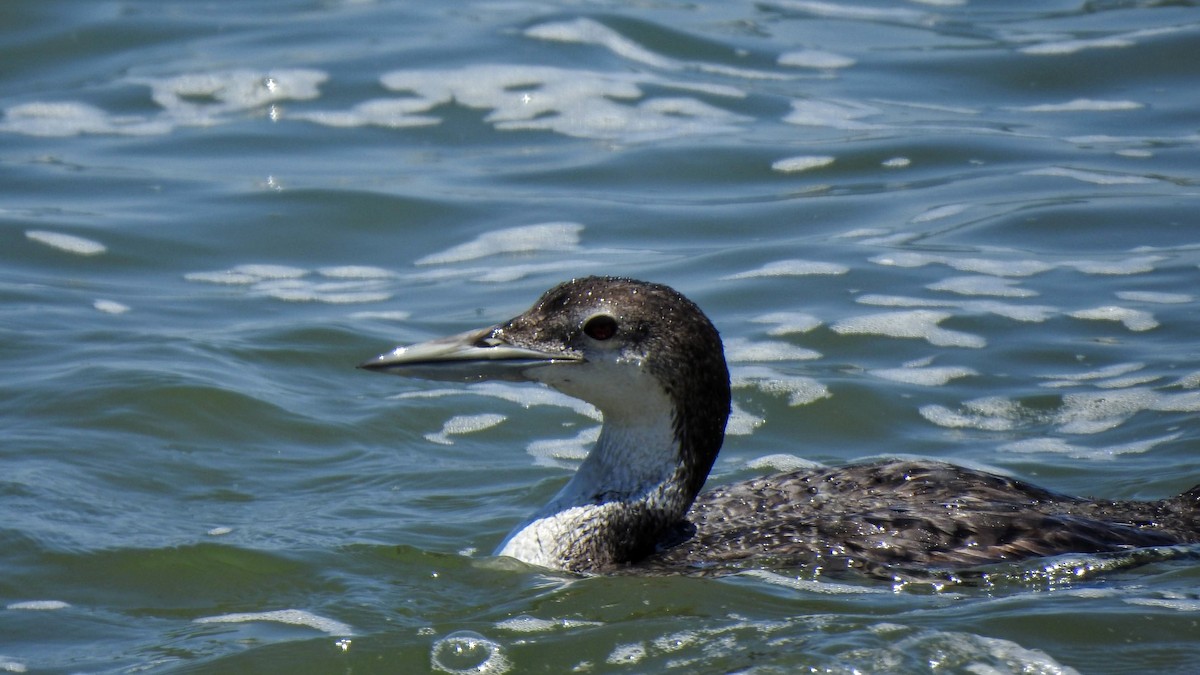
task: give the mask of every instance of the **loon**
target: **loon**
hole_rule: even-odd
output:
[[[1095,553],[1200,542],[1200,485],[1176,497],[1155,501],[1093,501],[1060,494],[1008,477],[933,460],[888,460],[830,468],[808,469],[749,480],[699,494],[720,449],[731,408],[730,380],[718,331],[696,304],[666,285],[613,277],[588,277],[565,282],[547,291],[528,311],[498,325],[396,349],[359,365],[367,370],[442,381],[500,380],[542,383],[597,407],[604,418],[599,438],[572,478],[550,502],[511,532],[495,553],[545,568],[580,573],[602,573],[633,569],[673,572],[769,566],[889,576],[888,570],[949,570],[1065,553]]]

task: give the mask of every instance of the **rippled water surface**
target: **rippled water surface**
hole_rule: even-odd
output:
[[[447,672],[1064,673],[1183,672],[1200,661],[1200,564],[1192,551],[1152,551],[1129,557],[1078,556],[989,568],[983,584],[897,584],[779,569],[717,578],[564,578],[488,556],[507,531],[562,485],[596,433],[597,417],[587,406],[530,385],[447,386],[357,372],[355,363],[400,344],[486,325],[520,312],[550,285],[578,274],[622,274],[671,284],[697,301],[721,329],[733,369],[735,415],[712,481],[725,482],[807,462],[834,464],[891,454],[939,458],[1009,473],[1061,491],[1115,498],[1160,499],[1200,483],[1200,200],[1200,119],[1196,92],[1200,14],[1194,2],[1057,1],[403,2],[372,1],[198,2],[7,0],[0,6],[0,510],[0,670],[15,672]]]

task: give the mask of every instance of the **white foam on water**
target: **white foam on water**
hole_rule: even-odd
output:
[[[821,358],[821,354],[813,350],[778,341],[765,341],[753,342],[744,338],[731,338],[725,341],[725,350],[727,360],[732,363],[781,361],[815,360]]]
[[[209,529],[206,533],[209,536],[223,536],[228,534],[233,531],[233,527],[223,526],[220,526]]]
[[[309,100],[319,97],[319,85],[329,78],[322,70],[286,69],[274,71],[235,70],[191,73],[159,78],[130,78],[125,82],[148,87],[151,91],[151,97],[162,110],[154,115],[117,115],[83,102],[31,102],[6,109],[0,130],[36,136],[69,136],[82,134],[161,135],[170,133],[180,126],[210,126],[226,122],[247,111],[285,100]],[[272,120],[279,119],[280,110],[272,107],[269,115]]]
[[[689,646],[702,642],[703,638],[700,632],[692,630],[682,630],[655,638],[652,643],[653,647],[662,652],[669,653],[677,651]]]
[[[1058,409],[1048,412],[1032,411],[1013,401],[1000,397],[989,397],[964,402],[958,411],[938,405],[926,405],[919,409],[920,414],[931,423],[947,428],[970,428],[989,431],[1010,430],[1025,422],[1056,425],[1056,432],[1079,435],[1094,434],[1111,430],[1119,426],[1143,410],[1167,412],[1200,412],[1200,391],[1177,393],[1161,393],[1145,387],[1132,386],[1124,389],[1107,389],[1099,391],[1065,393]],[[1144,452],[1140,442],[1087,452],[1111,453]],[[1150,441],[1157,444],[1174,438],[1166,437]],[[1052,447],[1043,444],[1042,448]]]
[[[308,280],[290,279],[260,279],[254,284],[254,289],[258,294],[267,295],[279,299],[291,301],[299,301],[310,300],[313,296],[312,289],[314,283]]]
[[[544,619],[527,615],[522,615],[499,621],[495,624],[496,628],[517,633],[543,633],[558,630],[585,627],[603,626],[602,622],[577,619]]]
[[[1181,377],[1175,384],[1186,389],[1191,389],[1200,388],[1200,370]]]
[[[859,304],[879,306],[899,307],[953,308],[968,312],[990,314],[1025,322],[1042,322],[1059,312],[1056,307],[1041,305],[1020,305],[990,300],[940,300],[910,297],[873,294],[866,294],[856,298]]]
[[[872,99],[876,102],[898,107],[907,108],[914,110],[938,112],[956,115],[978,115],[982,112],[982,108],[920,102],[916,102],[911,100],[893,99]]]
[[[768,263],[756,269],[725,276],[722,280],[732,280],[752,278],[787,276],[832,275],[841,275],[850,272],[847,266],[835,263],[791,259]]]
[[[1064,394],[1061,408],[1051,416],[1060,432],[1076,434],[1091,434],[1103,432],[1115,428],[1140,411],[1155,408],[1164,396],[1148,388],[1135,387],[1122,390],[1109,390],[1098,392],[1076,392]]]
[[[962,295],[975,296],[980,295],[1002,297],[1032,297],[1039,294],[1034,290],[1017,287],[1017,280],[983,275],[971,275],[948,278],[925,286],[931,290],[949,292]]]
[[[846,3],[834,3],[815,0],[770,0],[766,5],[794,11],[800,11],[827,18],[871,22],[891,22],[914,23],[924,22],[928,15],[909,9],[878,8]]]
[[[694,135],[717,135],[733,132],[739,125],[749,122],[750,118],[732,113],[692,98],[682,97],[659,97],[645,100],[635,105],[622,105],[606,99],[592,101],[585,107],[556,115],[524,118],[497,123],[497,128],[505,130],[538,130],[555,132],[570,136],[603,139],[617,139],[631,143]]]
[[[353,630],[349,625],[332,619],[325,618],[305,610],[291,609],[273,611],[242,613],[234,613],[194,619],[194,623],[236,623],[262,621],[280,623],[308,627],[335,636],[348,636],[353,635]]]
[[[1161,379],[1161,376],[1149,374],[1143,375],[1131,376],[1099,381],[1095,383],[1096,387],[1104,389],[1110,389],[1129,388],[1152,383]]]
[[[186,281],[246,287],[248,293],[289,302],[320,302],[332,304],[347,304],[381,302],[390,299],[392,294],[388,289],[388,280],[397,275],[382,269],[363,266],[343,266],[322,268],[317,273],[318,279],[312,279],[310,270],[286,265],[268,264],[242,264],[223,271],[192,272],[184,275]]]
[[[580,234],[584,228],[582,224],[571,222],[550,222],[496,230],[479,235],[476,239],[418,259],[415,264],[424,265],[455,263],[506,253],[526,253],[546,251],[575,251],[579,248]]]
[[[583,18],[573,20],[540,24],[525,30],[524,35],[532,38],[560,42],[597,45],[606,48],[615,55],[633,62],[663,70],[673,71],[689,68],[715,74],[754,80],[770,79],[775,80],[789,79],[783,74],[710,63],[682,61],[664,56],[646,48],[615,30],[595,20]]]
[[[805,469],[814,469],[822,467],[822,464],[795,455],[784,453],[777,453],[763,456],[749,460],[745,465],[747,469],[762,470],[774,472],[793,472]]]
[[[390,292],[363,289],[359,286],[350,287],[336,284],[316,284],[306,281],[301,282],[287,281],[273,283],[263,282],[256,285],[255,291],[269,297],[288,302],[319,302],[331,304],[354,304],[383,302],[393,297]]]
[[[1124,377],[1115,377],[1110,380],[1102,380],[1098,381],[1093,385],[1100,389],[1127,389],[1131,387],[1140,387],[1144,384],[1148,384],[1162,380],[1163,377],[1159,375],[1146,374],[1144,375],[1131,375]]]
[[[494,414],[480,414],[476,415],[463,415],[453,417],[445,423],[443,429],[445,433],[457,435],[473,433],[496,426],[507,419],[506,415]]]
[[[838,69],[851,67],[856,64],[856,60],[850,57],[827,51],[812,49],[805,49],[796,51],[785,52],[777,58],[777,63],[782,66],[789,67],[817,69]]]
[[[702,72],[751,80],[791,80],[793,76],[774,72],[743,68],[711,63],[695,63],[690,65]]]
[[[23,673],[28,672],[28,667],[24,662],[17,661],[5,656],[0,655],[0,671],[15,673]]]
[[[1146,255],[1127,258],[1123,260],[1109,261],[1079,260],[1060,262],[1061,266],[1075,269],[1080,272],[1087,274],[1106,275],[1128,275],[1151,272],[1155,270],[1155,264],[1167,259],[1162,256]]]
[[[1120,299],[1136,302],[1140,302],[1160,304],[1181,304],[1193,302],[1196,296],[1190,294],[1180,293],[1154,292],[1130,291],[1120,291],[1115,294]]]
[[[767,331],[767,335],[778,336],[807,333],[823,324],[821,320],[809,314],[798,312],[774,312],[751,318],[749,322],[775,325]]]
[[[915,268],[944,262],[947,258],[943,256],[936,256],[931,253],[920,253],[909,251],[896,251],[869,257],[869,261],[878,265],[887,265],[887,267],[894,267]]]
[[[731,407],[731,413],[726,425],[725,436],[749,436],[766,422],[765,418],[752,414],[741,407],[737,403],[733,403]]]
[[[861,586],[785,576],[776,572],[765,570],[754,569],[739,572],[738,576],[754,578],[776,586],[781,586],[808,593],[838,595],[849,595],[891,593],[890,590],[873,586]]]
[[[901,231],[877,237],[860,239],[858,243],[865,246],[889,248],[901,247],[919,238],[919,234],[915,232],[905,232]]]
[[[1058,432],[1083,435],[1102,433],[1116,428],[1128,420],[1127,416],[1117,417],[1094,419],[1085,419],[1077,420],[1063,424],[1058,427]]]
[[[103,299],[98,299],[93,302],[93,307],[97,310],[104,313],[115,315],[123,314],[130,311],[131,307],[115,301]]]
[[[582,271],[595,269],[605,264],[601,261],[575,258],[557,259],[541,262],[506,264],[507,259],[503,258],[491,261],[494,264],[469,267],[444,267],[426,266],[418,271],[404,274],[405,282],[437,282],[455,279],[467,279],[484,283],[508,283],[534,275],[544,274],[557,276],[565,272],[569,276],[578,276]],[[634,252],[620,252],[616,253],[600,250],[590,250],[586,254],[600,256],[625,254],[626,258]]]
[[[1116,136],[1104,134],[1091,134],[1087,135],[1069,136],[1062,139],[1070,143],[1082,145],[1121,144],[1144,144],[1153,142],[1153,140],[1147,137],[1133,136]]]
[[[813,156],[797,156],[779,160],[772,163],[771,168],[775,171],[786,173],[800,172],[823,167],[831,165],[836,161],[836,157],[823,155],[817,156]]]
[[[1049,167],[1040,169],[1035,169],[1022,172],[1022,175],[1033,176],[1045,176],[1070,178],[1079,181],[1099,185],[1122,185],[1145,184],[1157,182],[1153,179],[1143,176],[1110,172],[1099,172],[1082,170],[1063,167]]]
[[[883,168],[904,168],[912,164],[911,159],[905,157],[895,157],[884,160],[880,163]]]
[[[599,422],[601,415],[594,406],[546,387],[534,387],[498,382],[480,382],[465,388],[449,388],[404,392],[390,397],[397,400],[412,399],[430,399],[468,394],[484,396],[517,404],[527,409],[536,406],[547,406],[564,408]]]
[[[581,430],[576,436],[564,439],[542,439],[533,441],[528,444],[526,450],[535,460],[535,465],[571,469],[577,468],[579,462],[585,458],[599,438],[601,426],[591,426]]]
[[[678,70],[684,66],[681,62],[652,52],[605,25],[591,19],[583,18],[569,21],[544,23],[526,29],[523,35],[538,39],[562,42],[598,45],[625,59],[653,67],[668,70]]]
[[[1098,307],[1070,312],[1067,315],[1077,319],[1088,320],[1117,321],[1121,323],[1129,330],[1139,332],[1151,330],[1160,325],[1151,313],[1145,311],[1117,306],[1102,306]]]
[[[746,92],[730,86],[679,82],[644,73],[606,73],[542,66],[486,65],[450,70],[412,70],[387,73],[380,79],[385,87],[424,102],[427,109],[452,102],[472,108],[490,110],[483,120],[502,130],[544,130],[574,137],[638,142],[697,134],[712,135],[730,132],[753,120],[688,97],[645,97],[641,85],[728,98],[743,98]]]
[[[381,268],[369,266],[347,265],[343,266],[333,266],[318,268],[316,272],[322,276],[337,279],[384,279],[393,278],[397,276],[394,272]]]
[[[947,257],[943,262],[950,267],[963,271],[996,276],[1015,277],[1025,277],[1035,275],[1053,269],[1054,265],[1040,261],[1032,260],[999,260],[980,258],[957,258]]]
[[[1073,54],[1088,49],[1103,49],[1133,47],[1136,43],[1128,39],[1113,37],[1106,38],[1062,40],[1027,46],[1019,49],[1021,53],[1033,55],[1060,55]]]
[[[963,632],[937,631],[922,631],[916,635],[892,642],[887,649],[895,654],[903,654],[911,658],[914,653],[923,655],[922,661],[927,664],[937,664],[937,669],[947,672],[960,672],[975,675],[1004,675],[1010,673],[1020,673],[1030,675],[1080,675],[1076,669],[1058,662],[1042,650],[1027,648],[1013,641]],[[887,666],[875,670],[882,672],[888,671]]]
[[[185,280],[196,282],[233,285],[250,285],[258,282],[262,279],[254,275],[236,272],[229,270],[222,271],[192,272],[184,275]]]
[[[439,125],[442,118],[421,114],[436,106],[438,102],[420,98],[392,98],[390,99],[376,99],[362,102],[344,111],[301,111],[289,114],[288,118],[301,120],[332,127],[350,128],[364,126],[375,126],[394,129]]]
[[[5,609],[12,610],[52,611],[71,607],[69,603],[57,600],[29,600],[27,601],[20,601],[7,604]]]
[[[403,310],[386,310],[384,311],[361,311],[350,314],[350,317],[356,319],[367,319],[389,321],[404,321],[411,318],[411,312]]]
[[[0,122],[0,131],[39,137],[65,137],[86,134],[138,135],[161,135],[169,132],[176,126],[168,121],[128,116],[115,116],[97,107],[84,103],[68,102],[34,102],[13,106],[4,110],[4,118]]]
[[[920,309],[920,310],[888,312],[864,315],[841,320],[831,325],[831,330],[842,335],[862,334],[875,335],[897,338],[913,338],[922,339],[936,346],[947,346],[971,348],[983,348],[987,343],[983,337],[968,333],[940,328],[937,324],[953,316],[947,312]]]
[[[41,230],[29,230],[25,232],[26,238],[53,248],[70,253],[85,256],[91,256],[101,254],[107,250],[104,245],[91,239],[60,233]]]
[[[1020,405],[1001,397],[986,397],[964,402],[961,410],[955,411],[937,404],[931,404],[920,407],[918,413],[933,424],[946,428],[957,429],[967,428],[991,431],[1001,431],[1014,429],[1018,420],[1024,416]]]
[[[1037,375],[1042,378],[1072,384],[1094,380],[1098,380],[1122,376],[1145,368],[1145,363],[1134,362],[1116,364],[1078,373],[1057,373]],[[1051,386],[1059,386],[1055,384]]]
[[[1142,103],[1125,100],[1113,101],[1109,100],[1075,99],[1069,102],[1053,104],[1046,104],[1018,107],[1013,109],[1028,112],[1072,112],[1085,111],[1100,112],[1133,110],[1145,107]]]
[[[246,69],[235,70],[192,73],[163,78],[133,78],[129,81],[149,86],[153,100],[164,109],[175,123],[189,125],[210,125],[218,122],[221,117],[265,106],[271,103],[289,100],[313,100],[320,96],[319,86],[328,79],[328,73],[311,69],[284,69],[265,72]]]
[[[475,433],[498,425],[506,420],[508,416],[492,413],[470,415],[460,415],[452,417],[444,423],[442,429],[438,432],[425,435],[426,439],[437,444],[448,445],[454,444],[451,436]]]
[[[959,214],[970,208],[970,204],[949,204],[930,209],[911,218],[909,223],[923,223],[948,218]]]
[[[1160,394],[1151,406],[1151,410],[1170,412],[1200,412],[1200,392],[1185,392],[1176,394]]]
[[[1028,277],[1054,269],[1055,265],[1035,260],[1005,260],[978,258],[958,258],[950,256],[911,252],[894,252],[870,257],[870,262],[881,265],[910,268],[921,267],[934,264],[942,264],[961,271],[1003,277]]]
[[[1076,597],[1096,599],[1105,598],[1115,598],[1121,594],[1118,590],[1111,588],[1066,588],[1054,591]],[[1052,571],[1051,567],[1047,566],[1047,571]]]
[[[844,239],[863,239],[867,238],[872,239],[891,234],[890,230],[883,228],[858,228],[835,235],[835,238]]]
[[[513,265],[500,265],[487,268],[483,268],[476,273],[469,275],[473,280],[485,283],[508,283],[536,275],[554,273],[566,273],[572,276],[578,276],[581,272],[599,267],[602,263],[595,261],[572,259],[565,259],[542,263],[533,263]]]
[[[780,394],[788,396],[788,406],[796,407],[833,396],[825,385],[810,377],[786,375],[768,367],[760,366],[739,366],[731,370],[731,384],[734,389],[754,388],[765,393],[776,395]]]
[[[645,643],[626,643],[615,646],[606,658],[606,663],[612,665],[630,666],[638,663],[642,661],[647,657],[648,653],[647,647]]]
[[[1165,608],[1183,612],[1196,613],[1200,613],[1200,599],[1188,598],[1127,598],[1122,601],[1127,603],[1142,606]]]
[[[1091,448],[1068,443],[1062,439],[1052,438],[1040,438],[1024,440],[999,446],[998,451],[1022,454],[1051,454],[1062,455],[1075,459],[1100,460],[1114,460],[1124,454],[1142,454],[1165,442],[1173,441],[1182,435],[1177,433],[1167,436],[1124,444],[1095,448]]]
[[[868,370],[870,374],[880,378],[902,383],[926,386],[941,386],[954,379],[978,375],[978,372],[970,368],[962,367],[945,366],[943,367],[911,367]]]
[[[303,277],[310,273],[306,269],[283,265],[267,264],[243,264],[231,268],[230,272],[236,275],[248,275],[259,280],[274,279],[295,279]]]
[[[844,101],[793,100],[792,111],[783,118],[787,123],[803,126],[811,126],[845,130],[865,130],[880,129],[880,125],[859,121],[866,118],[878,115],[882,112],[879,108],[856,102]]]

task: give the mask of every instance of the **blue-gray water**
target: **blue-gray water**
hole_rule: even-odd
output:
[[[4,0],[0,15],[0,671],[66,673],[203,672],[846,672],[1096,673],[1185,671],[1200,662],[1200,562],[1184,554],[1132,566],[1084,556],[994,569],[990,585],[942,588],[816,577],[797,571],[720,578],[561,578],[487,556],[503,535],[564,482],[597,423],[588,410],[531,386],[450,387],[364,373],[353,365],[392,346],[499,321],[522,310],[553,282],[584,273],[622,274],[672,284],[703,306],[723,333],[734,368],[736,417],[712,480],[727,481],[806,461],[836,464],[885,454],[926,456],[992,468],[1062,491],[1116,498],[1162,498],[1200,483],[1200,189],[1200,11],[1190,2],[936,0],[884,2],[208,2]]]

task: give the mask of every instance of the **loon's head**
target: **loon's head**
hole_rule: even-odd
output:
[[[719,450],[730,409],[730,385],[720,335],[696,304],[667,286],[624,278],[589,277],[568,281],[549,290],[526,312],[494,326],[400,348],[359,365],[364,369],[426,379],[456,381],[506,380],[540,382],[598,407],[608,423],[638,424],[638,415],[662,415],[666,406],[681,455],[676,460],[688,466],[687,488],[693,495],[700,489]]]

